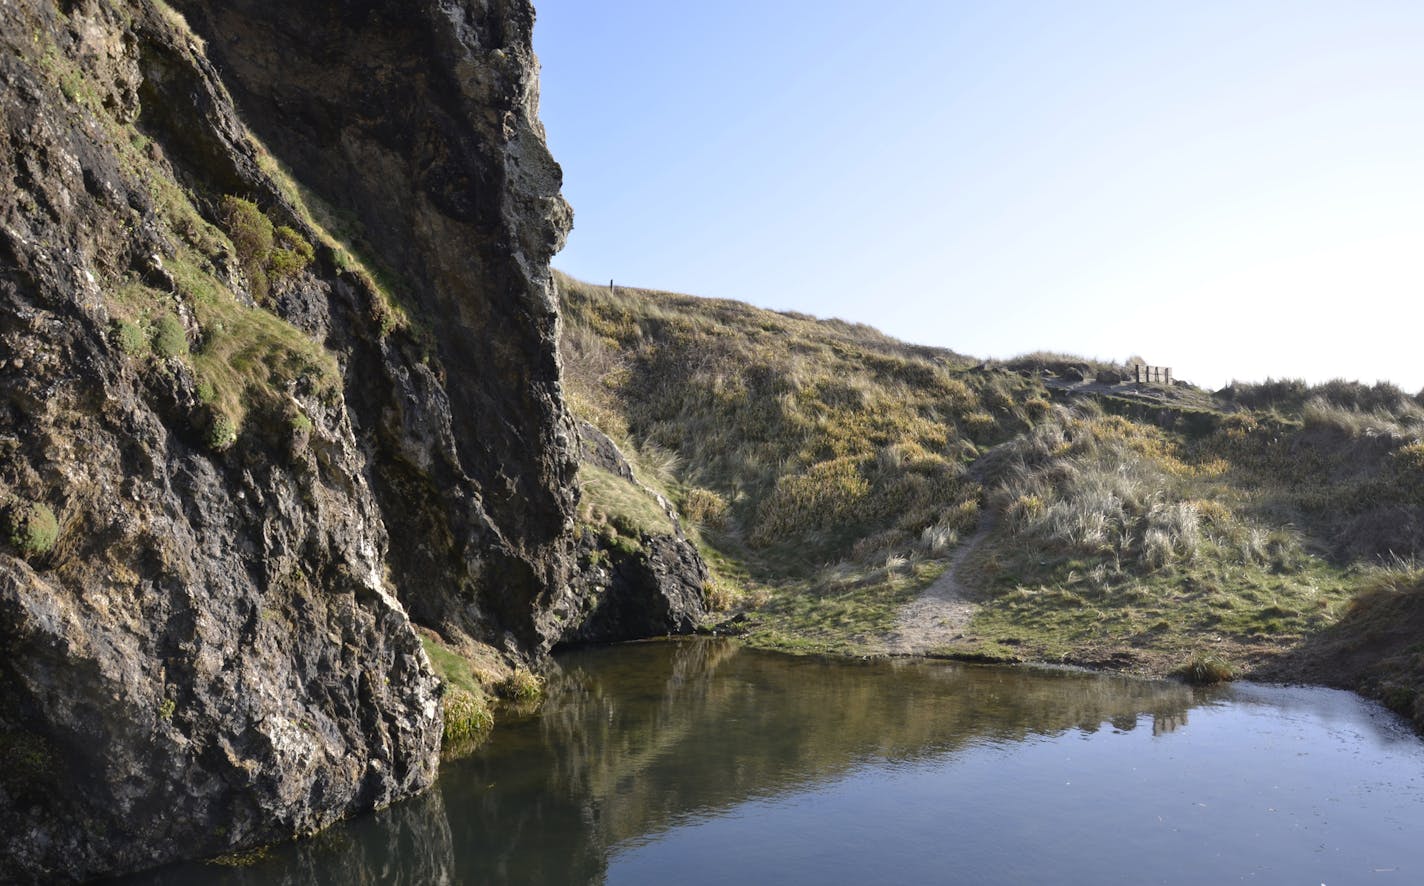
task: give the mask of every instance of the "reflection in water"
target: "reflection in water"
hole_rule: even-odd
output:
[[[1179,714],[1154,714],[1152,724],[1152,735],[1157,736],[1176,731],[1187,724],[1187,713],[1183,711]]]
[[[870,829],[862,854],[896,844],[920,820],[983,819],[977,827],[1007,833],[1008,846],[1065,839],[1061,822],[1107,814],[1067,804],[1064,770],[1084,784],[1096,780],[1126,828],[1163,811],[1130,806],[1170,799],[1179,779],[1197,779],[1177,757],[1189,707],[1206,700],[1208,713],[1232,706],[1179,685],[1074,673],[963,666],[924,661],[860,662],[794,658],[744,650],[729,642],[703,641],[640,644],[562,654],[541,709],[524,719],[501,723],[490,743],[470,758],[445,765],[438,791],[310,841],[276,849],[268,861],[243,869],[200,869],[203,880],[221,883],[581,883],[659,878],[660,865],[693,866],[676,877],[712,882],[733,859],[752,868],[743,878],[789,864],[798,882],[865,878],[835,867],[816,869],[835,855],[816,842]],[[869,869],[903,879],[925,847],[968,859],[972,852],[931,845],[900,847]],[[999,865],[998,875],[973,866],[959,874],[981,881],[1061,874],[1051,861],[1038,869]],[[133,882],[189,883],[196,869],[189,865]],[[812,843],[806,862],[790,862],[780,854],[804,832]],[[1200,729],[1214,759],[1224,753],[1210,722]],[[698,834],[711,846],[732,840],[699,863]],[[949,870],[938,863],[916,874],[936,878]],[[757,857],[746,833],[772,848]],[[1200,841],[1184,847],[1196,855],[1207,847]]]
[[[161,886],[190,886],[195,883],[237,886],[306,886],[310,884],[385,884],[392,886],[421,886],[462,882],[456,872],[450,822],[439,786],[419,797],[370,815],[333,827],[311,839],[283,844],[259,854],[258,860],[248,864],[191,863],[119,879],[119,883]]]
[[[765,655],[717,641],[646,644],[568,654],[549,686],[549,699],[536,719],[502,729],[482,754],[448,768],[443,782],[485,785],[479,794],[447,792],[457,845],[479,844],[502,861],[498,874],[520,882],[585,882],[598,880],[610,848],[754,799],[805,790],[873,760],[907,762],[944,754],[971,742],[1015,743],[1029,736],[1078,728],[1090,731],[1113,719],[1134,728],[1138,713],[1182,717],[1192,695],[1182,685],[1020,670],[963,667],[930,662],[862,663]]]

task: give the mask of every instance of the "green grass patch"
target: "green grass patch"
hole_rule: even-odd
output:
[[[763,597],[746,640],[753,645],[789,651],[841,652],[859,654],[876,647],[880,639],[894,628],[900,609],[914,598],[944,570],[944,562],[924,561],[889,564],[863,571],[845,563],[827,569],[810,581],[779,586],[757,586]]]
[[[162,358],[172,358],[184,356],[189,353],[189,345],[186,333],[181,322],[176,316],[170,313],[161,313],[154,322],[152,346],[155,353]]]
[[[494,686],[495,694],[502,699],[517,703],[527,703],[539,700],[543,696],[544,682],[538,675],[518,667]]]
[[[437,676],[449,686],[475,694],[483,694],[482,682],[475,676],[471,663],[464,657],[422,632],[421,635],[422,645]]]
[[[183,294],[189,299],[202,331],[202,345],[190,356],[199,379],[201,398],[211,406],[215,415],[225,418],[233,435],[238,433],[253,409],[278,416],[288,413],[286,386],[292,381],[304,377],[317,394],[337,391],[341,380],[334,356],[300,330],[264,310],[243,305],[215,276],[190,256],[173,259],[170,269]]]
[[[442,747],[447,753],[463,749],[487,735],[494,723],[494,717],[481,681],[477,677],[469,660],[422,631],[421,642],[433,669],[445,687],[442,703],[444,718]]]
[[[580,508],[584,522],[595,526],[607,524],[613,526],[623,536],[635,536],[641,533],[652,534],[673,534],[673,523],[654,498],[645,490],[621,477],[595,465],[581,464],[578,473],[578,481],[583,495]]]
[[[969,632],[984,641],[1010,645],[1030,657],[1050,661],[1095,660],[1115,651],[1152,660],[1152,669],[1164,673],[1177,667],[1171,660],[1183,661],[1200,653],[1204,645],[1230,650],[1265,644],[1286,649],[1334,623],[1349,604],[1356,584],[1345,571],[1312,557],[1297,571],[1282,575],[1263,567],[1224,563],[1206,557],[1143,575],[1088,568],[1092,559],[1052,563],[1032,559],[1041,553],[1001,540],[990,545],[970,563],[968,584],[980,588],[980,606]],[[1029,584],[1014,574],[1015,562],[1035,579]]]
[[[60,534],[59,523],[52,509],[44,502],[20,502],[10,508],[7,515],[8,533],[10,543],[25,556],[38,556],[49,552],[57,542]]]

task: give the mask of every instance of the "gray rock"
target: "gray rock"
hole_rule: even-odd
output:
[[[614,642],[693,632],[706,618],[704,587],[710,573],[693,543],[686,538],[674,507],[659,492],[641,484],[625,456],[614,441],[589,422],[578,422],[582,461],[597,466],[639,488],[660,506],[671,522],[673,534],[643,534],[631,550],[625,540],[618,542],[585,526],[579,536],[578,563],[567,596],[553,614],[561,626],[559,642],[566,644]]]
[[[555,329],[557,306],[548,264],[571,224],[571,211],[560,195],[561,171],[547,150],[537,112],[537,62],[531,51],[532,8],[527,0],[495,0],[475,6],[446,0],[282,3],[271,0],[179,0],[176,4],[203,39],[244,119],[304,185],[353,222],[363,247],[378,259],[421,332],[374,338],[356,327],[366,305],[346,304],[351,330],[334,334],[351,354],[347,401],[358,436],[378,466],[370,478],[382,511],[391,514],[389,572],[413,618],[447,633],[496,640],[513,654],[540,653],[557,639],[559,628],[549,614],[565,591],[573,554],[571,536],[577,437],[562,399]]]
[[[693,545],[685,539],[669,535],[644,535],[637,550],[630,551],[608,546],[598,536],[587,535],[581,543],[581,567],[575,579],[579,607],[569,615],[561,641],[567,644],[614,642],[693,632],[707,617],[703,590],[709,570]]]
[[[346,815],[381,807],[426,789],[435,776],[441,727],[439,691],[410,619],[536,656],[561,637],[557,609],[569,605],[575,434],[561,399],[548,261],[570,221],[534,110],[536,65],[528,45],[533,12],[524,0],[484,3],[179,2],[202,40],[162,9],[142,3],[5,0],[0,38],[0,306],[0,507],[11,527],[0,543],[0,881],[95,877],[311,833]],[[153,311],[173,312],[192,350],[251,332],[202,321],[201,298],[230,299],[234,318],[261,318],[258,288],[211,226],[223,195],[249,196],[274,220],[320,242],[247,133],[245,119],[329,207],[357,221],[359,245],[392,280],[415,324],[391,330],[382,295],[330,250],[263,302],[295,344],[244,364],[271,389],[243,391],[243,424],[225,435],[192,357],[126,351],[118,314],[138,283]],[[58,538],[35,548],[17,528],[38,504],[55,514]],[[320,343],[338,376],[291,359]],[[199,269],[217,296],[197,291],[184,269]]]

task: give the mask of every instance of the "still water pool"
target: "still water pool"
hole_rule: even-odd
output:
[[[445,765],[437,788],[426,796],[340,827],[314,840],[280,847],[249,867],[178,866],[127,883],[685,884],[1122,883],[1424,884],[1424,743],[1382,708],[1341,691],[1242,684],[1212,691],[1104,676],[916,661],[862,662],[791,658],[698,639],[563,653],[543,706],[526,718],[502,721],[490,742],[469,758]]]

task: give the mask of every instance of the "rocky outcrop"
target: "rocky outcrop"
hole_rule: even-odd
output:
[[[704,589],[709,570],[693,545],[684,538],[662,534],[643,535],[633,547],[611,545],[603,538],[589,532],[580,540],[580,567],[574,581],[578,609],[572,612],[560,641],[568,645],[615,642],[693,632],[706,618]]]
[[[686,539],[677,510],[662,494],[640,482],[627,459],[614,441],[590,422],[580,421],[578,425],[580,458],[583,463],[595,465],[634,486],[654,501],[670,522],[675,538]]]
[[[0,0],[0,326],[0,860],[0,880],[83,878],[295,836],[424,790],[434,778],[441,729],[439,690],[409,618],[534,656],[558,640],[570,598],[573,437],[561,395],[547,262],[569,223],[536,117],[528,2],[181,3],[197,34],[166,4],[112,0]],[[283,166],[312,189],[304,198],[284,177]],[[317,227],[321,217],[353,251]],[[250,121],[276,157],[248,135]]]
[[[574,433],[562,399],[557,349],[557,305],[547,264],[570,226],[571,214],[559,194],[561,172],[547,151],[537,113],[537,67],[530,46],[534,10],[526,0],[501,0],[476,4],[448,0],[278,3],[268,0],[182,0],[176,4],[202,36],[246,120],[299,179],[338,215],[349,219],[356,238],[390,274],[419,327],[428,330],[429,353],[414,362],[386,347],[361,359],[384,367],[347,392],[359,433],[381,466],[372,481],[384,511],[401,515],[391,522],[390,571],[414,617],[447,633],[502,637],[507,651],[548,649],[559,629],[547,615],[567,582],[575,468]]]
[[[650,532],[623,526],[635,536],[626,538],[614,526],[581,526],[578,535],[578,563],[567,608],[553,612],[563,625],[559,640],[566,645],[615,642],[693,632],[707,618],[705,588],[710,572],[694,544],[686,537],[674,507],[665,497],[640,482],[624,454],[612,439],[588,422],[578,422],[581,461],[597,466],[637,490],[665,513],[672,532]]]
[[[303,333],[256,307],[229,254],[212,246],[211,203],[180,190],[180,177],[209,194],[270,189],[219,85],[187,36],[157,9],[93,3],[67,6],[6,0],[0,62],[3,177],[16,186],[0,195],[0,492],[10,528],[0,574],[0,879],[90,876],[312,832],[345,814],[384,805],[426,787],[434,778],[440,729],[437,686],[406,613],[382,576],[386,534],[330,359]],[[291,297],[312,302],[332,295],[336,277],[317,270],[291,282]],[[227,394],[244,421],[229,428],[208,401]],[[221,373],[243,357],[256,363],[233,379]],[[52,515],[53,532],[36,535],[35,514]],[[234,363],[217,357],[230,344]]]

